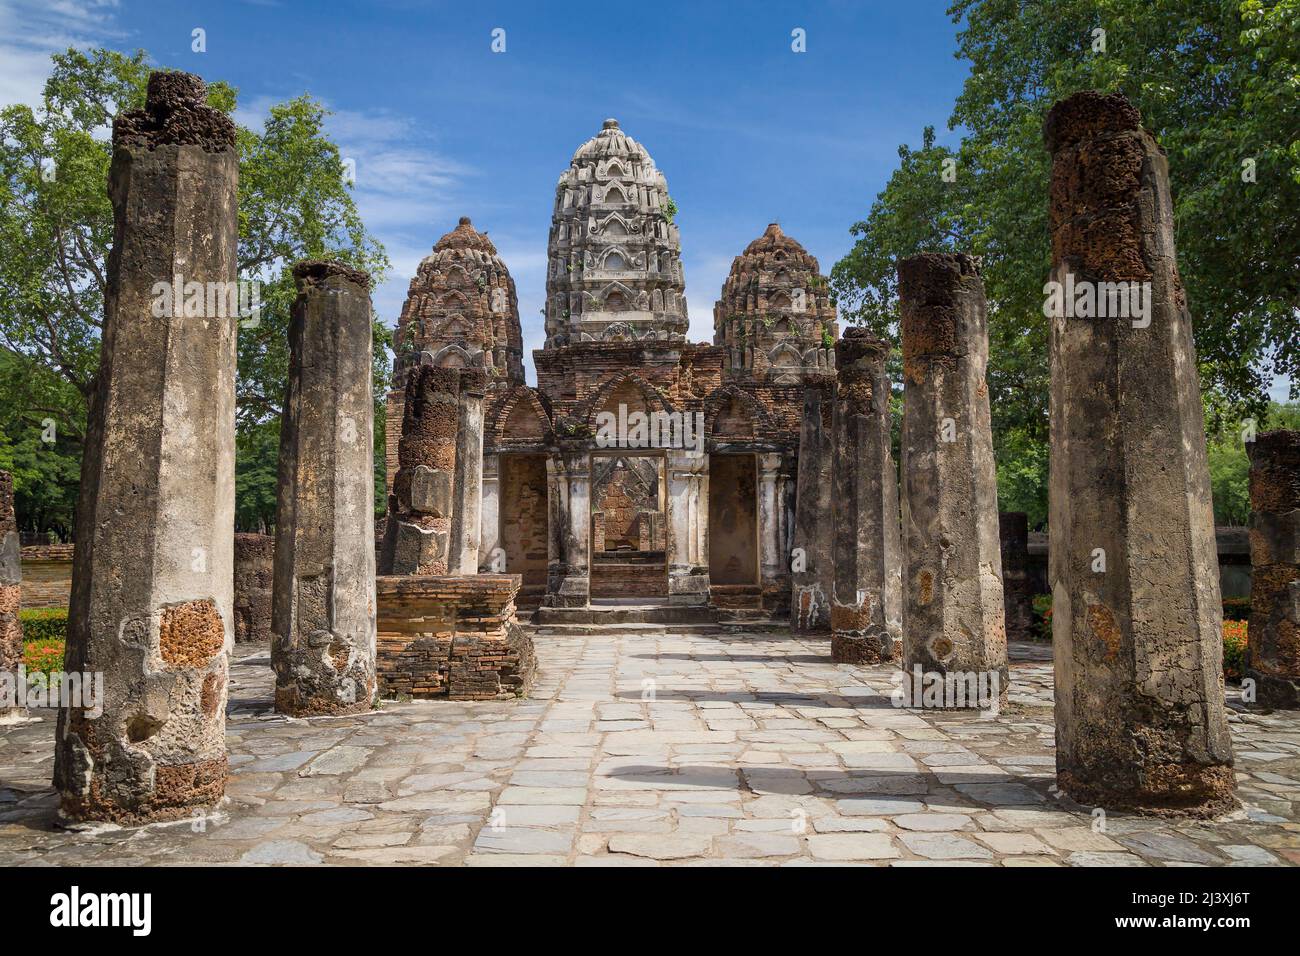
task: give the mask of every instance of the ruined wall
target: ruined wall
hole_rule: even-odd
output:
[[[1260,706],[1292,709],[1300,707],[1300,504],[1300,430],[1280,430],[1261,433],[1248,446],[1251,463],[1249,486],[1252,512],[1250,538],[1253,571],[1247,669],[1246,675],[1256,681],[1257,702]]]
[[[235,639],[237,643],[265,642],[270,640],[274,554],[274,536],[249,533],[237,533],[234,539],[234,621]]]
[[[460,369],[421,366],[412,370],[407,380],[402,433],[399,448],[400,467],[394,477],[388,504],[388,519],[381,553],[380,572],[391,574],[442,574],[448,571],[455,498],[454,482],[460,414]]]
[[[377,577],[378,609],[377,668],[381,696],[473,700],[509,699],[526,694],[534,679],[536,664],[532,641],[515,620],[515,599],[521,583],[518,575],[480,575],[470,576],[383,576]]]

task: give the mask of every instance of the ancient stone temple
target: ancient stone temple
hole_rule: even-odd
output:
[[[679,236],[665,178],[644,148],[621,130],[616,119],[607,119],[600,133],[579,147],[557,185],[548,248],[547,296],[545,329],[547,347],[590,341],[635,341],[649,338],[683,342],[688,328]]]
[[[718,303],[715,345],[689,343],[679,233],[665,179],[644,148],[608,119],[599,133],[577,149],[558,183],[549,238],[545,346],[534,354],[539,384],[532,388],[510,374],[493,378],[486,392],[483,429],[480,571],[521,575],[520,603],[572,610],[610,602],[726,608],[729,613],[784,613],[789,610],[796,479],[806,385],[833,381],[835,318],[816,260],[774,223],[739,256]],[[440,342],[421,347],[429,365],[445,346]],[[419,310],[408,301],[404,324]]]
[[[488,370],[489,381],[502,386],[524,382],[520,324],[515,283],[486,233],[475,230],[468,217],[462,217],[457,227],[437,241],[431,254],[423,259],[410,283],[408,296],[397,322],[393,388],[387,399],[387,477],[389,486],[397,469],[398,441],[401,433],[406,380],[411,369],[422,364],[440,367],[481,367]]]
[[[730,376],[792,385],[833,370],[836,324],[827,281],[820,273],[818,262],[798,242],[783,233],[779,224],[773,223],[735,259],[714,311],[715,344],[727,348],[727,366]]]

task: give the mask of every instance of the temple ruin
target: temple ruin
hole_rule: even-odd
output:
[[[134,824],[206,813],[222,799],[228,768],[224,726],[232,642],[270,632],[276,708],[287,716],[360,718],[381,698],[510,701],[528,694],[538,676],[539,628],[636,624],[788,626],[829,673],[978,672],[997,677],[999,705],[1008,686],[1007,632],[1023,638],[1030,623],[1026,518],[998,513],[986,366],[990,360],[980,263],[961,252],[922,255],[900,263],[903,381],[900,465],[895,465],[889,343],[857,326],[841,333],[819,262],[773,222],[735,258],[714,309],[714,342],[689,343],[680,232],[665,175],[614,119],[577,149],[557,182],[548,245],[544,346],[534,353],[538,384],[526,384],[515,282],[488,237],[463,217],[420,264],[398,322],[392,387],[387,399],[387,500],[375,531],[370,278],[342,263],[313,261],[296,266],[273,563],[269,538],[233,535],[235,319],[156,314],[149,290],[184,261],[187,280],[234,281],[237,232],[235,127],[206,102],[197,76],[153,73],[145,107],[117,117],[110,185],[116,222],[101,360],[83,468],[66,666],[105,675],[102,712],[67,704],[59,712],[54,776],[66,817]],[[1077,94],[1048,115],[1054,281],[1151,283],[1151,322],[1057,315],[1051,321],[1051,579],[1054,607],[1056,765],[1061,790],[1079,802],[1156,813],[1212,814],[1233,806],[1233,759],[1224,712],[1219,595],[1202,416],[1188,310],[1176,268],[1165,156],[1123,97]],[[1297,687],[1294,538],[1297,463],[1295,433],[1263,434],[1252,453],[1256,605],[1250,672],[1274,706],[1293,706]],[[9,477],[0,473],[0,666],[15,667],[16,549]]]
[[[420,363],[444,367],[472,364],[489,370],[483,417],[482,496],[478,567],[481,572],[520,574],[523,606],[546,605],[549,616],[611,602],[713,609],[731,615],[788,613],[791,599],[791,554],[804,387],[834,380],[835,312],[816,260],[773,223],[737,257],[716,307],[713,345],[688,343],[680,238],[665,178],[644,148],[609,119],[598,134],[578,148],[557,184],[549,241],[544,349],[535,353],[539,384],[525,385],[513,351],[494,352],[490,342],[519,340],[513,284],[490,243],[464,219],[421,266],[401,318],[401,330],[422,323],[395,366],[398,384]],[[396,473],[396,407],[390,399],[390,473]],[[463,248],[479,257],[467,265]]]

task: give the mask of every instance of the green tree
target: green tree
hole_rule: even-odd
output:
[[[142,50],[130,56],[109,50],[69,51],[55,55],[39,109],[17,104],[0,110],[0,242],[6,253],[0,264],[0,345],[14,367],[25,369],[37,391],[2,392],[0,397],[30,408],[5,419],[6,440],[11,447],[29,447],[32,424],[46,415],[54,417],[69,443],[64,451],[79,458],[87,402],[97,376],[107,253],[112,238],[112,210],[105,189],[112,150],[106,132],[118,111],[142,106],[150,67]],[[256,323],[242,322],[238,339],[237,416],[241,454],[263,453],[272,445],[265,432],[277,422],[287,377],[287,329],[294,288],[289,269],[300,258],[331,257],[367,269],[378,282],[389,265],[383,249],[365,229],[355,205],[337,147],[324,133],[325,108],[305,95],[272,107],[260,131],[239,127],[239,278],[261,282],[261,309]],[[389,343],[388,331],[376,320],[375,392],[380,402],[388,379],[383,347]],[[237,90],[219,81],[208,87],[208,104],[231,114],[236,107]],[[253,499],[239,504],[242,513],[255,514],[263,504],[254,485],[243,485]],[[64,399],[43,411],[28,394]],[[34,479],[30,470],[15,482],[21,493]],[[58,389],[55,377],[72,390]]]
[[[70,383],[38,362],[0,349],[0,468],[14,474],[16,510],[22,532],[50,531],[63,541],[71,535],[79,479],[82,433],[72,430],[85,420],[84,397]]]
[[[971,62],[971,71],[949,123],[970,131],[961,148],[963,169],[970,169],[976,200],[970,242],[986,259],[986,279],[1003,313],[1030,317],[1041,327],[1042,288],[1050,262],[1046,195],[1051,170],[1041,138],[1042,120],[1053,102],[1085,88],[1123,92],[1138,108],[1168,154],[1180,268],[1193,313],[1204,387],[1259,415],[1267,405],[1266,393],[1274,374],[1300,379],[1300,283],[1297,279],[1300,242],[1300,99],[1294,92],[1300,54],[1300,0],[1058,0],[1026,4],[1017,0],[957,0],[949,11],[962,24],[957,53]]]
[[[1300,429],[1300,404],[1292,403],[1284,404],[1270,403],[1262,417],[1243,419],[1231,416],[1217,396],[1209,396],[1206,402],[1207,409],[1207,447],[1215,520],[1220,525],[1245,525],[1249,523],[1251,512],[1248,487],[1249,465],[1246,442],[1255,433],[1278,428]]]
[[[1053,102],[1085,88],[1124,92],[1136,105],[1168,153],[1180,267],[1193,313],[1204,391],[1219,396],[1231,416],[1262,415],[1273,376],[1300,377],[1300,97],[1295,95],[1300,56],[1300,0],[955,0],[949,12],[960,25],[957,54],[972,66],[948,124],[965,135],[955,151],[935,146],[928,129],[919,152],[901,148],[899,166],[863,221],[852,227],[858,242],[831,273],[845,319],[892,331],[896,322],[895,273],[898,259],[925,249],[958,248],[979,256],[990,305],[990,393],[1003,506],[1036,513],[1046,494],[1048,359],[1042,288],[1051,266],[1046,202],[1051,164],[1042,143],[1042,121]],[[946,181],[937,169],[954,159],[955,180]]]

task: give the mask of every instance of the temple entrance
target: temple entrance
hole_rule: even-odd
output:
[[[758,545],[757,462],[754,454],[712,454],[709,460],[709,565],[711,602],[720,607],[752,607],[761,605]]]
[[[504,573],[521,574],[523,581],[517,603],[522,607],[535,607],[543,601],[547,584],[549,513],[546,456],[529,454],[501,454],[499,466],[499,542],[505,557]]]
[[[592,454],[591,481],[590,595],[593,602],[648,603],[667,599],[668,592],[667,579],[664,462],[662,455]]]

